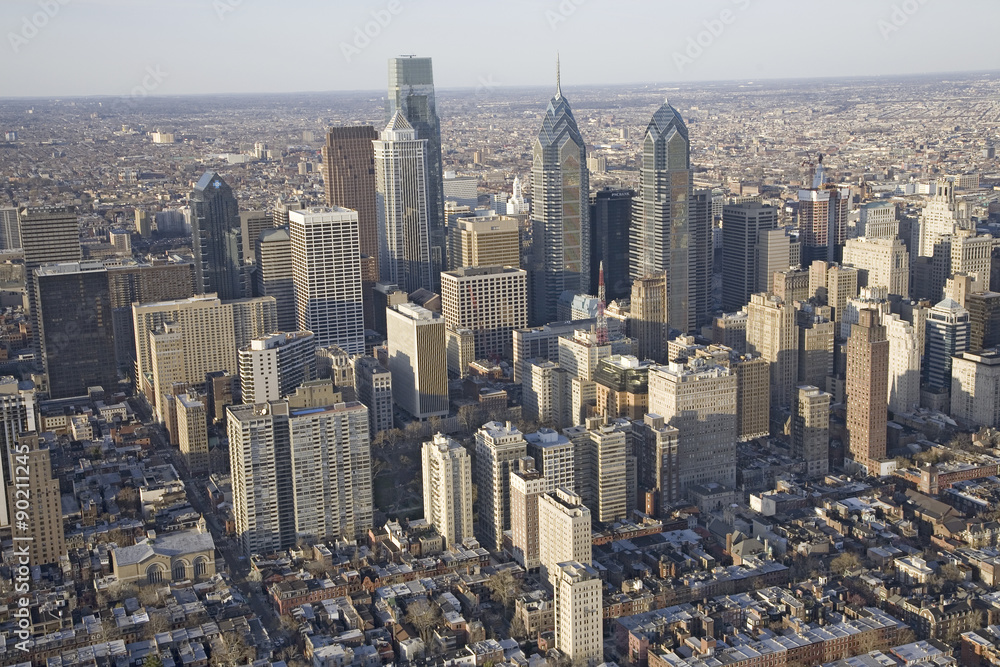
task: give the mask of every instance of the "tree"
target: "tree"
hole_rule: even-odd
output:
[[[165,613],[154,613],[149,615],[149,621],[143,628],[143,635],[145,639],[152,639],[157,634],[165,632],[171,628],[171,624]]]
[[[257,658],[255,648],[248,645],[242,635],[234,631],[223,633],[223,640],[226,647],[226,651],[232,662],[229,664],[239,665],[243,665],[251,663]]]
[[[142,606],[147,607],[155,606],[159,599],[158,593],[155,587],[149,586],[139,589],[137,596],[138,600]]]
[[[509,612],[514,602],[521,592],[519,581],[514,576],[510,569],[504,569],[491,576],[486,582],[489,589],[494,600],[498,601],[503,605],[505,612]]]
[[[158,654],[149,654],[142,663],[142,667],[163,667],[163,663]]]
[[[396,428],[391,428],[385,430],[379,431],[374,440],[373,443],[378,449],[393,449],[402,437],[402,431]]]
[[[843,576],[848,570],[857,569],[860,565],[860,560],[857,555],[850,552],[845,552],[834,558],[830,565],[831,569],[834,573]]]
[[[411,421],[406,426],[404,430],[404,440],[408,443],[415,443],[421,440],[425,435],[425,425],[418,421]]]
[[[413,626],[426,646],[429,646],[433,631],[441,619],[440,607],[424,597],[418,598],[407,604],[406,622]]]
[[[523,619],[521,615],[515,614],[515,615],[510,624],[509,630],[512,637],[519,640],[523,640],[527,639],[527,630],[525,627]]]

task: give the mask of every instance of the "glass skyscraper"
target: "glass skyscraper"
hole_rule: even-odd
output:
[[[198,293],[216,293],[221,300],[239,299],[247,296],[245,281],[241,224],[237,201],[231,189],[219,175],[208,170],[198,181],[189,197],[195,265],[196,287]]]

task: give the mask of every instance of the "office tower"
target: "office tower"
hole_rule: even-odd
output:
[[[205,379],[207,420],[214,424],[225,420],[226,406],[241,404],[240,389],[240,379],[238,373],[222,370],[207,373]]]
[[[385,117],[387,122],[399,111],[416,133],[415,139],[426,141],[426,211],[430,250],[429,261],[434,264],[432,270],[434,278],[439,274],[445,254],[443,176],[441,152],[440,123],[436,110],[432,63],[431,58],[419,58],[408,56],[388,60],[388,92]],[[434,291],[434,287],[428,284],[427,289]]]
[[[358,213],[349,209],[315,207],[302,211],[289,212],[289,232],[291,244],[293,281],[299,329],[315,333],[317,346],[323,347],[337,345],[352,355],[364,353],[364,329],[360,259],[358,235]]]
[[[950,272],[949,277],[959,274],[971,276],[978,281],[979,290],[988,289],[990,284],[992,263],[992,250],[995,244],[995,239],[989,234],[978,236],[972,230],[958,230],[950,239]],[[942,243],[948,243],[943,238]]]
[[[510,528],[510,474],[517,460],[526,456],[526,444],[520,431],[510,423],[487,422],[476,433],[476,473],[475,477],[478,490],[479,539],[482,544],[493,551],[503,549],[503,532]]]
[[[611,355],[611,345],[607,342],[600,342],[596,333],[589,329],[576,329],[572,334],[559,337],[557,342],[559,367],[566,369],[573,376],[591,382],[599,361]]]
[[[19,220],[18,222],[18,209],[11,207],[0,207],[0,250],[13,250],[22,248]]]
[[[803,189],[798,191],[798,222],[799,236],[802,244],[801,253],[803,264],[808,265],[817,260],[830,262],[839,261],[842,247],[847,238],[848,216],[850,201],[850,189],[826,185],[821,158],[816,170],[811,189]]]
[[[134,214],[134,223],[136,231],[144,239],[149,239],[152,234],[152,217],[149,212],[139,209],[135,209]]]
[[[286,199],[278,198],[275,203],[272,214],[273,228],[287,227],[289,223],[289,212],[297,210],[303,210],[308,207],[307,203],[303,200],[296,196]]]
[[[694,249],[692,223],[688,204],[692,193],[688,131],[679,113],[666,102],[653,115],[646,129],[641,162],[639,188],[633,213],[631,248],[631,269],[633,280],[656,276],[665,276],[667,301],[665,321],[672,327],[685,332],[693,330],[692,293],[694,286],[691,255]]]
[[[757,274],[757,259],[756,252],[759,232],[777,228],[777,208],[756,202],[746,202],[741,204],[726,205],[723,209],[722,236],[723,249],[722,306],[726,312],[738,311],[749,302],[751,294],[760,291],[770,291],[770,285],[761,289]],[[778,270],[788,269],[786,256],[786,266],[781,266]],[[782,229],[780,237],[786,237]]]
[[[747,352],[762,356],[770,365],[771,376],[770,385],[771,398],[770,403],[772,412],[791,406],[794,389],[798,382],[798,336],[796,325],[796,311],[792,305],[784,302],[772,295],[762,294],[753,294],[747,309],[748,314],[747,335]]]
[[[899,222],[897,218],[897,207],[895,203],[888,201],[874,201],[865,203],[860,209],[860,217],[858,225],[858,235],[871,239],[895,239],[899,237]]]
[[[465,379],[470,374],[469,365],[475,362],[477,358],[476,351],[476,333],[470,329],[451,329],[446,326],[446,341],[448,372]]]
[[[32,329],[33,346],[37,355],[41,356],[39,333],[38,310],[35,288],[34,271],[43,264],[52,263],[79,262],[82,258],[82,253],[75,207],[24,207],[19,210],[18,217],[24,260],[24,267],[26,286]]]
[[[1000,425],[1000,352],[996,349],[989,349],[976,352],[964,352],[952,359],[951,400],[951,416],[963,426],[972,428],[987,427],[994,428]]]
[[[816,261],[811,264],[809,271],[810,296],[816,298],[820,305],[828,305],[834,309],[833,316],[834,322],[840,322],[843,318],[843,312],[848,299],[858,295],[858,270],[853,267],[831,264],[824,261]]]
[[[796,311],[796,323],[798,330],[798,362],[797,383],[803,385],[826,386],[827,377],[834,374],[834,353],[836,333],[836,324],[828,318],[833,310],[828,306],[815,306],[808,302],[799,302]]]
[[[556,320],[556,303],[565,290],[574,294],[587,292],[590,281],[589,173],[586,167],[586,147],[569,104],[562,94],[557,65],[557,80],[556,93],[549,103],[533,145],[532,182],[532,239],[534,255],[532,281],[532,321],[536,326]]]
[[[376,194],[373,141],[379,140],[378,133],[373,126],[352,126],[348,127],[331,127],[327,132],[325,145],[322,150],[327,205],[332,208],[344,208],[358,211],[358,232],[360,253],[373,258],[378,258],[378,246]]]
[[[969,350],[975,351],[1000,346],[1000,293],[988,291],[970,293],[965,299],[964,306],[970,313],[970,333]]]
[[[38,412],[34,387],[31,382],[19,382],[12,376],[2,376],[0,380],[0,476],[0,488],[5,489],[12,479],[16,464],[14,456],[16,442],[19,434],[38,430],[36,419]],[[0,496],[0,528],[10,525],[10,509],[7,503],[7,495],[4,491]]]
[[[590,565],[572,561],[559,563],[554,586],[555,608],[555,646],[572,664],[593,667],[603,662],[602,582],[600,576]]]
[[[887,404],[890,411],[901,414],[914,412],[920,406],[920,386],[921,364],[920,343],[916,328],[910,323],[902,319],[896,314],[882,314],[881,321],[886,329],[886,335],[889,342],[889,367]]]
[[[905,299],[909,297],[909,256],[903,242],[897,238],[873,238],[862,237],[846,241],[843,253],[843,264],[856,267],[859,271],[858,286],[879,286],[887,288],[889,294],[898,295]]]
[[[667,296],[666,279],[662,274],[658,276],[637,277],[632,284],[629,326],[631,336],[638,339],[639,351],[638,358],[659,361],[663,360],[665,352],[665,340],[667,332]]]
[[[511,331],[527,326],[527,272],[513,267],[495,266],[476,267],[468,266],[441,273],[441,292],[442,308],[446,325],[451,330],[469,329],[475,333],[475,359],[510,358]]]
[[[276,305],[273,297],[261,297],[224,303],[213,295],[202,295],[186,299],[133,305],[137,389],[146,393],[150,403],[155,404],[161,420],[165,417],[161,404],[162,397],[174,382],[201,384],[209,372],[225,370],[234,373],[238,371],[237,350],[254,339],[276,331]],[[171,345],[171,364],[162,364],[155,370],[151,343],[153,336],[167,335],[163,328],[170,325],[170,338],[161,339],[166,353],[166,343]],[[158,372],[162,380],[161,385],[154,382]]]
[[[194,263],[187,261],[170,261],[163,263],[149,264],[132,262],[119,266],[107,266],[107,276],[111,302],[116,362],[130,376],[135,370],[135,346],[132,310],[132,303],[146,303],[191,297],[195,294],[194,279]]]
[[[630,510],[627,501],[627,448],[627,433],[613,424],[595,424],[595,428],[590,429],[589,442],[576,454],[589,457],[590,478],[580,481],[590,487],[588,495],[592,500],[590,507],[592,517],[598,522],[608,523],[627,518]]]
[[[239,349],[238,358],[242,401],[248,404],[255,404],[278,400],[287,396],[303,383],[316,379],[316,337],[309,330],[285,333],[276,333],[252,340],[249,345]]]
[[[130,256],[132,251],[131,244],[131,233],[125,230],[117,229],[109,231],[109,242],[116,254]]]
[[[855,461],[866,468],[869,474],[879,475],[879,462],[886,457],[887,425],[887,412],[885,402],[887,396],[889,345],[884,327],[879,324],[877,310],[865,309],[859,313],[859,323],[852,325],[851,335],[847,342],[845,390],[847,397],[847,410],[846,425],[848,436],[848,450]]]
[[[512,188],[512,194],[507,203],[506,214],[514,216],[519,215],[526,215],[530,213],[530,206],[523,196],[522,185],[519,176],[515,176]]]
[[[795,458],[806,463],[806,476],[813,478],[825,476],[829,471],[829,421],[831,396],[814,386],[802,385],[797,388],[796,400],[792,415],[791,443],[792,453]]]
[[[690,231],[690,261],[688,286],[690,290],[690,316],[692,320],[687,328],[687,332],[700,332],[702,327],[710,322],[714,308],[712,298],[712,280],[714,261],[713,220],[713,203],[711,190],[695,190],[690,199],[689,209]]]
[[[553,492],[548,492],[538,498],[539,557],[540,565],[540,579],[552,585],[558,569],[558,564],[567,561],[592,562],[592,529],[591,512],[583,503],[582,498],[570,489],[558,486]]]
[[[891,313],[892,305],[888,298],[888,290],[883,287],[865,287],[860,289],[858,296],[848,299],[843,311],[843,315],[838,327],[838,338],[846,340],[850,335],[851,325],[860,322],[859,315],[860,311],[866,308],[875,309],[879,314],[880,320]],[[821,309],[828,309],[828,307],[821,307]]]
[[[18,499],[23,501],[25,492],[30,500],[30,511],[18,512],[16,521],[12,521],[12,534],[14,545],[26,544],[29,564],[33,567],[49,564],[58,564],[67,553],[63,522],[59,479],[53,478],[49,443],[32,433],[21,433],[12,452],[19,462],[18,468],[23,474],[17,474],[9,481],[5,490],[10,507],[16,507]],[[19,553],[16,547],[12,554]]]
[[[806,269],[789,269],[777,272],[772,275],[773,284],[772,293],[786,303],[793,303],[797,301],[806,301],[810,296],[809,282],[810,272]]]
[[[647,413],[642,419],[633,422],[631,437],[633,442],[632,447],[637,460],[637,479],[638,489],[644,501],[642,509],[652,516],[665,517],[669,515],[671,504],[679,500],[679,479],[678,442],[679,432],[676,428],[666,425],[665,419],[659,415]]]
[[[591,251],[589,288],[588,293],[597,294],[598,269],[602,261],[605,269],[605,282],[608,301],[629,297],[629,286],[632,280],[630,269],[631,253],[630,249],[633,199],[636,193],[630,189],[605,187],[590,196]]]
[[[673,361],[669,365],[652,368],[649,373],[649,413],[662,416],[667,424],[678,429],[678,496],[685,497],[690,486],[715,482],[734,489],[736,480],[736,443],[737,439],[736,398],[737,380],[735,372],[704,358],[697,357],[683,362]]]
[[[374,357],[364,356],[356,356],[354,360],[354,388],[358,400],[368,408],[370,432],[373,438],[381,431],[393,428],[393,411],[392,378],[391,373],[378,362]]]
[[[245,279],[244,264],[244,249],[237,201],[229,185],[216,172],[206,171],[195,185],[188,199],[191,213],[192,240],[195,256],[196,287],[199,294],[215,293],[223,300],[239,299],[249,295]]]
[[[389,283],[376,283],[373,288],[372,293],[374,321],[374,330],[384,335],[386,334],[386,309],[401,304],[407,303],[409,300],[408,294],[396,285]]]
[[[735,352],[742,354],[746,352],[747,313],[745,308],[733,313],[725,313],[714,318],[712,332],[712,343],[720,344],[730,348]]]
[[[765,436],[769,433],[770,397],[770,364],[763,358],[750,355],[738,356],[732,353],[731,366],[735,372],[737,380],[736,403],[737,427],[738,438],[743,441]]]
[[[928,311],[926,322],[926,338],[925,361],[923,369],[924,383],[932,388],[946,389],[951,386],[952,368],[952,358],[968,350],[970,323],[969,312],[952,299],[945,298]]]
[[[380,139],[373,142],[375,159],[379,254],[378,264],[380,280],[397,284],[408,293],[423,288],[433,292],[435,285],[431,253],[428,182],[427,140],[417,138],[416,132],[398,111],[380,135]]]
[[[541,472],[534,468],[534,460],[529,456],[516,461],[510,474],[510,516],[512,549],[514,560],[526,570],[532,570],[539,567],[539,516],[538,507],[539,497],[546,492],[547,482]]]
[[[648,372],[653,363],[628,355],[615,355],[601,359],[593,375],[596,392],[596,413],[606,419],[612,420],[623,418],[634,420],[642,419],[648,410]]]
[[[514,381],[518,383],[523,382],[527,363],[533,360],[545,360],[558,361],[559,355],[559,339],[566,335],[574,335],[575,331],[581,328],[589,328],[596,325],[596,319],[581,321],[555,322],[538,327],[531,327],[512,331],[513,345],[513,363]]]
[[[458,251],[458,256],[454,268],[474,266],[478,267],[495,266],[505,266],[520,268],[520,249],[519,224],[516,218],[505,216],[464,217],[457,220],[455,230],[458,238],[452,242]]]
[[[446,171],[443,175],[443,197],[446,202],[453,202],[460,207],[466,207],[473,211],[478,207],[478,190],[479,178],[474,176],[459,176],[453,171]]]
[[[392,375],[392,385],[396,404],[416,419],[422,420],[435,416],[447,416],[449,409],[445,336],[445,320],[441,315],[411,303],[406,303],[387,309],[388,348],[389,370]]]
[[[257,246],[256,271],[257,295],[262,296],[274,296],[277,306],[278,327],[280,331],[293,331],[298,329],[292,260],[291,236],[287,227],[263,230]]]
[[[430,441],[423,443],[421,451],[422,468],[424,518],[444,538],[446,547],[450,548],[460,544],[466,539],[473,537],[473,519],[471,459],[466,449],[459,443],[439,433]]]
[[[790,267],[799,263],[792,258],[794,244],[785,229],[763,229],[758,231],[754,253],[753,266],[754,288],[750,292],[774,292],[775,273],[788,271]],[[749,301],[749,295],[745,303]]]
[[[914,230],[914,239],[918,256],[933,257],[935,253],[935,248],[941,241],[941,237],[951,236],[958,230],[973,229],[968,204],[955,198],[955,185],[953,179],[939,179],[936,183],[935,194],[920,213],[918,226]]]
[[[239,212],[244,260],[245,263],[252,263],[256,261],[261,234],[273,228],[273,215],[271,211],[243,211]]]
[[[573,377],[567,370],[550,361],[538,359],[527,362],[522,371],[522,409],[524,419],[561,428],[574,422],[571,418],[571,381]]]
[[[575,485],[574,447],[567,437],[552,429],[546,428],[540,428],[537,432],[524,435],[527,445],[527,455],[533,458],[535,468],[545,477],[545,492],[552,492],[561,487],[572,489]]]
[[[111,309],[107,272],[104,265],[96,262],[48,264],[34,270],[33,274],[38,310],[37,318],[42,355],[42,365],[47,378],[49,397],[53,399],[87,395],[89,387],[99,386],[110,392],[116,391],[118,387]]]
[[[205,403],[193,395],[181,394],[175,398],[175,408],[177,412],[178,447],[189,471],[194,477],[209,474],[209,447],[207,429],[207,417]]]

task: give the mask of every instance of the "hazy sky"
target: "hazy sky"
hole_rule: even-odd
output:
[[[979,0],[485,0],[0,0],[0,96],[126,95],[137,88],[154,95],[201,93],[385,90],[387,57],[409,53],[433,57],[436,87],[518,86],[552,84],[556,50],[561,53],[564,85],[740,79],[918,73],[1000,69],[996,27],[1000,24],[1000,1]]]

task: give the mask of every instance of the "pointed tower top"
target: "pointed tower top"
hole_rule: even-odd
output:
[[[562,97],[561,86],[561,74],[560,59],[557,51],[557,66],[556,89],[556,94],[555,96],[557,99]]]

